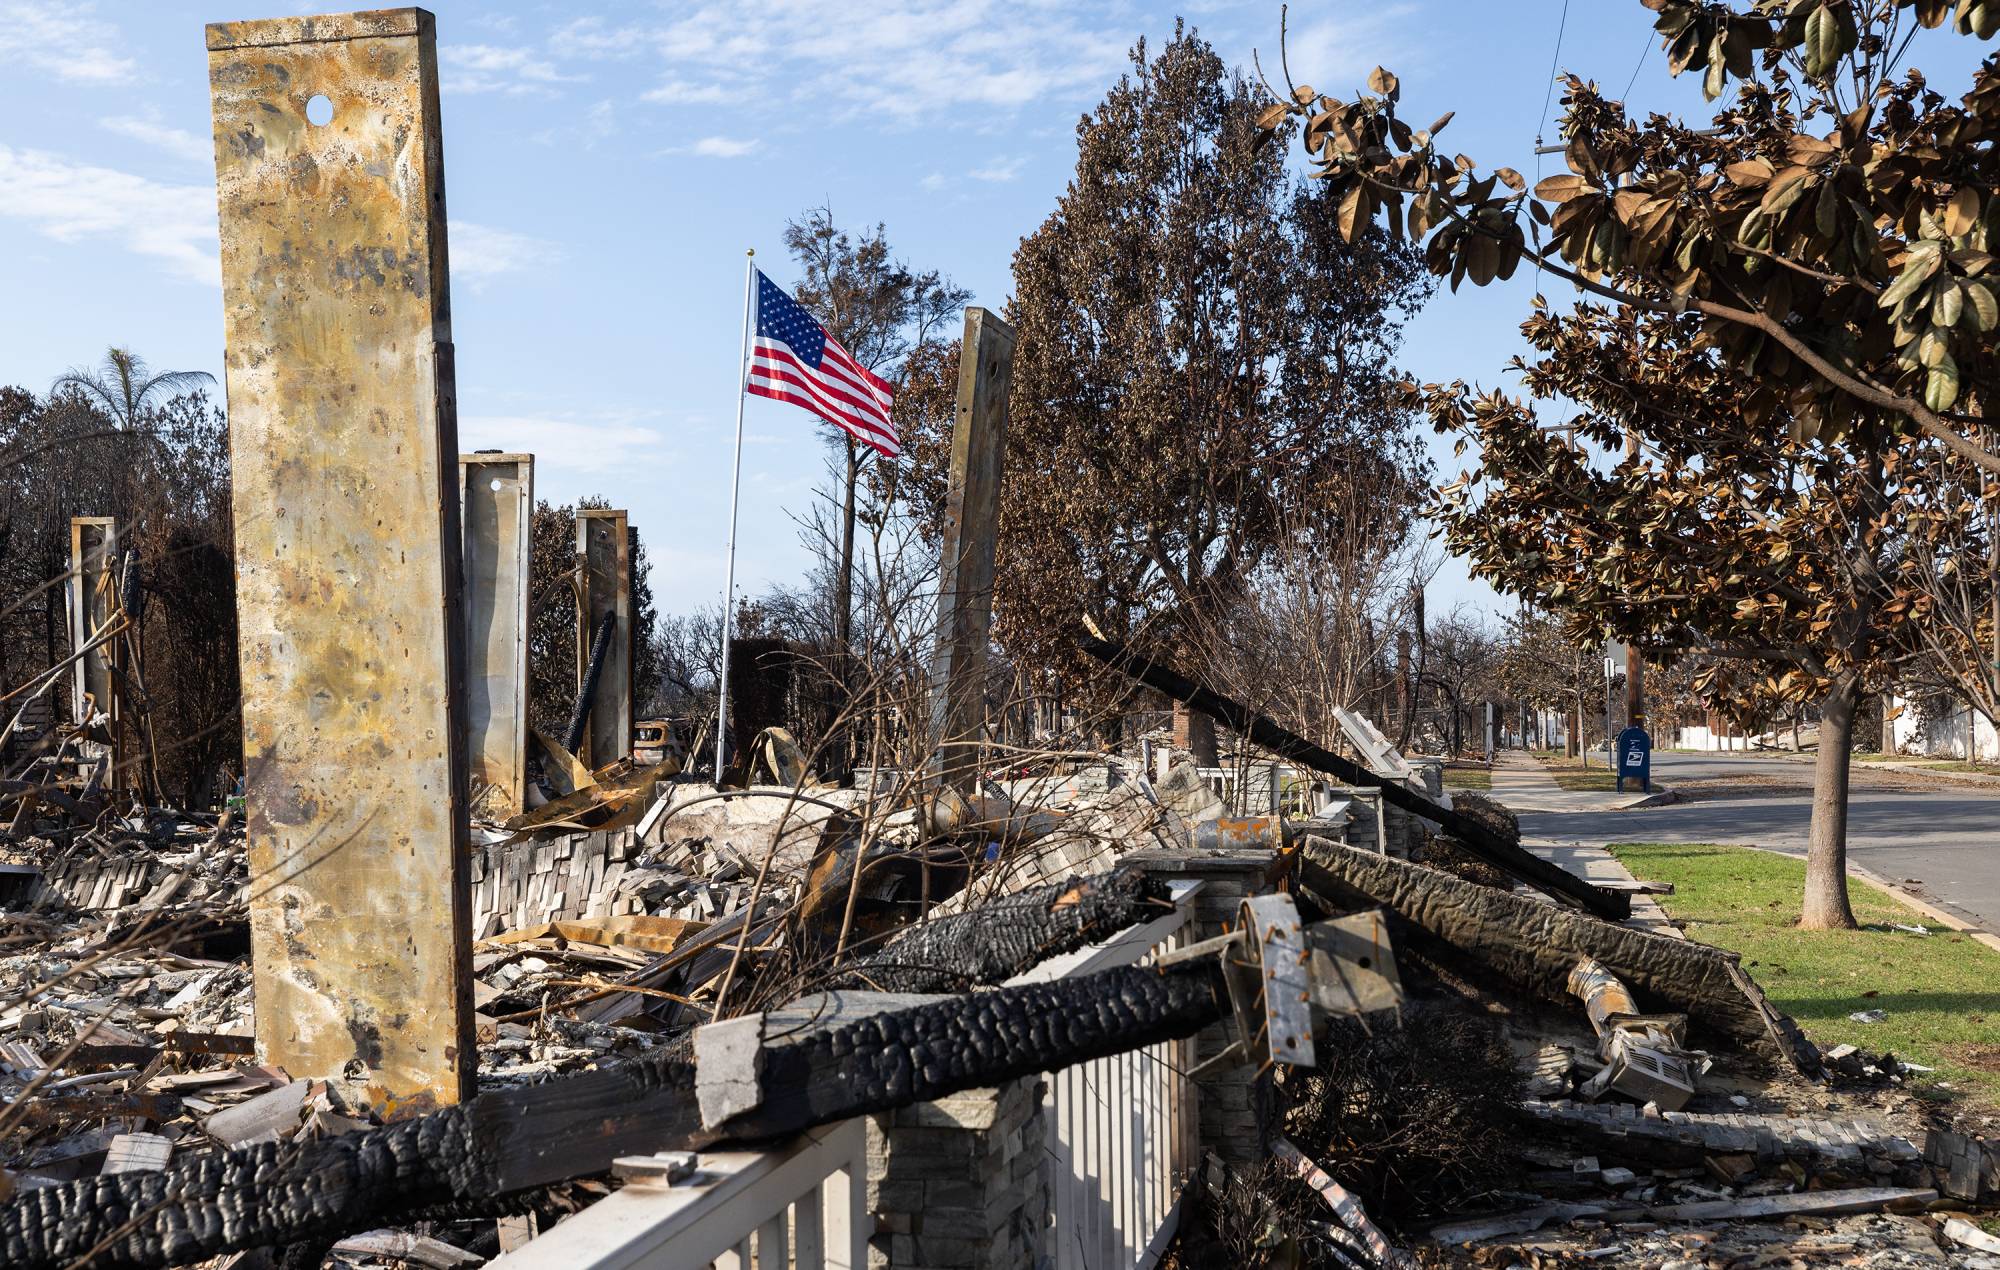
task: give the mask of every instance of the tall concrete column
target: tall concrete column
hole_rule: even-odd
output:
[[[326,1078],[389,1117],[411,1114],[470,1095],[476,1069],[471,1003],[466,778],[461,692],[464,664],[456,426],[434,22],[423,9],[217,24],[207,28],[217,168],[231,445],[258,1057],[299,1077]]]
[[[71,646],[73,653],[93,644],[120,614],[117,569],[119,553],[117,522],[113,517],[72,517],[71,522],[70,571],[66,593]],[[119,767],[120,709],[117,675],[122,641],[117,637],[97,643],[77,661],[72,670],[72,719],[80,723],[102,714],[101,741],[92,741],[92,757],[107,756],[106,786],[117,789],[126,785]]]
[[[934,730],[939,747],[933,764],[945,782],[969,793],[976,782],[979,746],[984,726],[984,685],[991,620],[1000,490],[1003,474],[1007,410],[1015,332],[996,315],[985,308],[968,307],[965,316],[940,567],[937,632],[931,672]]]
[[[578,510],[576,550],[583,586],[578,607],[578,686],[584,685],[596,633],[608,614],[615,620],[593,695],[588,722],[577,757],[593,770],[630,754],[634,713],[633,692],[634,639],[627,511],[589,508]]]
[[[528,690],[528,633],[534,496],[532,455],[483,452],[460,455],[459,464],[467,643],[465,731],[474,810],[490,819],[503,820],[524,810]]]

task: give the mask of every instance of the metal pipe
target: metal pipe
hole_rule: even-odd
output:
[[[728,722],[728,688],[730,649],[733,628],[735,541],[737,530],[743,429],[755,281],[754,248],[746,252],[744,315],[738,382],[738,395],[727,557],[722,623],[722,650],[718,687],[715,782],[720,789],[724,777]]]
[[[616,623],[616,613],[607,613],[600,623],[594,636],[584,679],[580,687],[564,740],[565,749],[572,755],[576,754],[587,724]]]

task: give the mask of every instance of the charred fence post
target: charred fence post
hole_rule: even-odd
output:
[[[633,626],[631,606],[628,513],[622,510],[584,508],[578,510],[576,552],[583,582],[578,607],[578,686],[585,687],[596,633],[606,616],[614,618],[612,635],[586,707],[589,715],[577,757],[594,770],[630,754],[633,716]]]
[[[1003,472],[1007,411],[1015,331],[990,310],[970,306],[965,313],[940,570],[936,640],[931,671],[934,735],[939,743],[932,769],[948,784],[969,795],[976,782],[985,711],[985,669],[991,617],[1000,488]]]
[[[456,427],[434,21],[423,9],[215,24],[207,28],[217,169],[230,421],[258,1056],[298,1077],[326,1078],[391,1117],[468,1098],[476,1069],[470,990],[467,776],[460,716],[464,657]]]
[[[98,717],[102,721],[94,730],[100,739],[92,741],[84,753],[88,759],[102,758],[105,766],[104,786],[117,789],[127,785],[119,768],[121,713],[117,682],[121,641],[106,634],[121,615],[116,571],[120,550],[117,522],[114,517],[80,517],[71,518],[70,568],[66,596],[72,652],[80,654],[72,672],[72,720],[81,726]]]
[[[532,557],[533,455],[480,452],[459,456],[467,642],[465,721],[470,779],[477,809],[501,821],[524,810],[528,680],[528,610]]]

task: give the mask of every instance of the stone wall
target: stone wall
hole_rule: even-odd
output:
[[[1044,1085],[1032,1077],[870,1117],[868,1128],[868,1203],[876,1221],[869,1266],[913,1270],[1008,1270],[1035,1265],[1044,1254],[1050,1210],[1046,1122],[1042,1109]]]

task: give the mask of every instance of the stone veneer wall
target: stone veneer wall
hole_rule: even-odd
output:
[[[1044,1085],[1031,1076],[995,1088],[967,1091],[936,1102],[909,1106],[869,1118],[867,1201],[876,1221],[869,1266],[911,1270],[1013,1270],[1036,1265],[1044,1255],[1050,1210],[1046,1122],[1042,1110]]]

